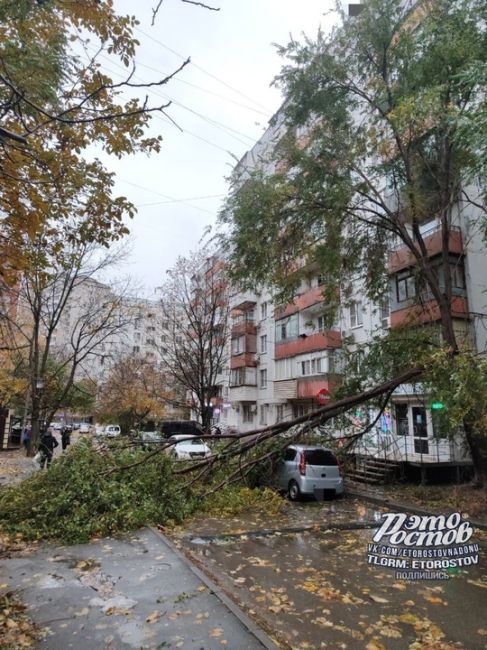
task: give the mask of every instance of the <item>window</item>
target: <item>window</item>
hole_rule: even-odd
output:
[[[351,328],[357,327],[363,324],[363,314],[361,302],[353,302],[350,307],[350,322]]]
[[[267,388],[267,369],[261,369],[259,375],[260,373],[260,388],[263,389]]]
[[[251,423],[253,422],[254,412],[254,404],[246,403],[245,403],[243,405],[243,418],[242,418],[244,423]]]
[[[177,344],[181,344],[183,340],[182,336],[178,335],[175,338],[175,340]]]
[[[388,296],[382,302],[379,307],[381,323],[382,327],[386,328],[389,326],[390,304]]]
[[[297,453],[297,450],[291,448],[285,449],[284,460],[289,462],[294,461],[295,458]]]
[[[262,335],[260,338],[260,352],[262,353],[266,353],[267,351],[267,335]]]
[[[301,367],[301,375],[305,376],[311,374],[311,363],[310,359],[305,361],[301,361],[300,365]]]
[[[279,404],[277,405],[276,406],[276,421],[279,422],[284,420],[285,406],[284,404]]]
[[[267,302],[263,302],[261,305],[261,318],[262,320],[267,318],[267,310],[268,306]]]
[[[452,287],[460,289],[465,289],[466,287],[464,270],[463,266],[460,262],[451,267],[452,283]]]
[[[408,413],[408,404],[396,404],[395,409],[396,431],[397,435],[407,436],[409,434]]]
[[[151,338],[147,339],[146,340],[146,344],[149,345],[153,345],[154,347],[155,343],[155,340]]]
[[[259,422],[262,426],[267,424],[269,405],[265,404],[260,406],[260,418]]]
[[[327,328],[328,330],[326,316],[324,315],[320,315],[322,316],[318,316],[317,323],[317,328],[319,332],[325,331]]]
[[[232,354],[234,355],[243,353],[245,348],[245,338],[246,337],[242,336],[241,337],[232,339]]]
[[[145,329],[147,329],[147,331],[155,331],[156,328],[153,326],[149,326]]]
[[[428,434],[427,430],[426,409],[422,407],[412,407],[413,429],[415,437],[419,437],[426,438]],[[427,453],[426,451],[421,453]]]
[[[291,315],[292,316],[278,320],[275,325],[276,329],[276,342],[278,343],[282,341],[297,338],[298,334],[298,314]]]
[[[293,406],[293,417],[294,419],[300,417],[301,417],[307,414],[308,410],[306,406],[301,404],[299,404]]]
[[[416,282],[411,270],[410,270],[400,273],[396,277],[396,298],[398,302],[402,302],[410,299],[416,297]]]
[[[230,386],[239,386],[243,385],[245,377],[244,370],[243,368],[236,368],[238,369],[233,369],[231,370],[230,381]]]

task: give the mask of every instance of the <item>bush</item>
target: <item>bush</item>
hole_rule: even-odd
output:
[[[142,458],[145,452],[139,451],[115,450],[109,454],[102,454],[94,448],[90,440],[84,440],[72,446],[71,450],[53,463],[48,471],[39,472],[19,485],[2,490],[0,497],[0,518],[2,529],[8,533],[20,533],[24,539],[55,539],[68,543],[79,543],[88,541],[92,536],[104,536],[135,529],[148,524],[180,522],[195,508],[195,500],[190,493],[181,490],[171,471],[171,462],[165,454],[159,454],[146,463],[128,470],[105,474],[110,467],[128,465]]]

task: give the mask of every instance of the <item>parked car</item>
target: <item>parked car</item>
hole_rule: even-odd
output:
[[[175,442],[169,453],[175,458],[179,460],[204,458],[211,455],[211,449],[204,441],[197,437],[179,434],[169,437],[169,442]]]
[[[182,420],[176,421],[161,421],[158,427],[164,437],[168,438],[176,435],[183,434],[187,436],[197,436],[203,434],[203,429],[201,424],[196,421],[190,420],[188,421]]]
[[[163,443],[167,442],[167,440],[161,432],[156,430],[149,431],[142,431],[138,433],[138,438],[141,442],[144,449],[149,450],[153,449],[157,446]]]
[[[296,444],[290,446],[285,450],[284,459],[279,462],[277,469],[272,478],[272,484],[279,489],[287,492],[289,499],[293,501],[297,500],[303,495],[311,495],[316,496],[316,491],[322,491],[331,495],[342,495],[344,487],[338,460],[331,450],[320,446]]]
[[[119,425],[113,424],[109,424],[104,427],[99,431],[97,431],[96,435],[104,437],[116,437],[120,435],[121,433],[121,429]]]
[[[52,421],[50,425],[53,431],[60,432],[62,429],[64,425],[64,423],[59,421]]]
[[[85,434],[90,433],[91,429],[91,425],[88,423],[81,423],[79,426],[79,433],[81,434]]]

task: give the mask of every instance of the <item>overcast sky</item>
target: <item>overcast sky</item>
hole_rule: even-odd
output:
[[[161,116],[153,118],[151,132],[161,134],[164,140],[160,154],[134,156],[121,160],[109,159],[105,162],[117,175],[117,193],[128,197],[138,208],[138,214],[130,224],[132,235],[132,251],[129,264],[123,269],[146,287],[147,297],[163,281],[166,270],[173,265],[177,256],[186,254],[197,246],[206,228],[214,223],[227,188],[226,179],[236,162],[262,134],[270,118],[282,101],[279,91],[269,85],[280,69],[281,62],[272,43],[288,43],[290,34],[299,39],[303,32],[314,37],[320,25],[327,30],[335,14],[324,16],[334,4],[334,0],[206,0],[213,6],[220,7],[220,11],[211,11],[177,0],[163,0],[155,24],[151,27],[152,11],[158,0],[113,0],[117,13],[135,13],[141,24],[135,33],[140,43],[137,54],[137,80],[155,80],[171,72],[182,63],[182,57],[191,57],[191,63],[169,84],[149,94],[150,101],[157,106],[169,98],[174,102],[167,112],[183,131]],[[123,71],[116,62],[107,58],[102,61],[114,78],[119,78]]]

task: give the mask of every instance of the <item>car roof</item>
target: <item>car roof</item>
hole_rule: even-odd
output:
[[[335,452],[331,449],[322,445],[316,444],[317,445],[299,444],[293,444],[286,447],[298,450],[299,450],[322,449],[329,452],[333,453]]]

